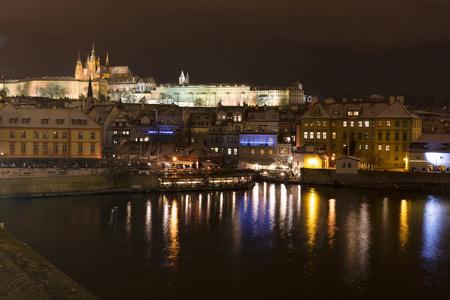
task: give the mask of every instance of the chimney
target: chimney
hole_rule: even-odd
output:
[[[390,96],[389,99],[389,104],[392,105],[396,100],[396,96]]]

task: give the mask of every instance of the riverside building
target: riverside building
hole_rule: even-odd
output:
[[[78,110],[62,109],[17,108],[11,103],[0,109],[0,151],[3,158],[17,159],[30,158],[40,158],[47,159],[52,158],[59,159],[63,158],[86,159],[100,159],[102,151],[102,128],[84,113]]]
[[[362,159],[362,166],[366,168],[385,169],[396,169],[403,170],[406,165],[406,151],[410,143],[421,135],[421,119],[411,110],[403,104],[403,97],[390,97],[390,101],[376,101],[364,102],[360,101],[340,102],[329,100],[323,103],[313,102],[301,118],[301,131],[300,135],[301,145],[312,145],[325,150],[330,157],[332,162],[338,158],[346,156],[354,156]]]

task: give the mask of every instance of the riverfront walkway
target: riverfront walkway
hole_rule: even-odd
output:
[[[96,168],[84,168],[72,169],[50,168],[19,168],[0,168],[0,178],[14,178],[37,177],[49,177],[80,176],[99,175],[110,171],[106,169]]]
[[[85,299],[98,299],[63,273],[38,254],[16,239],[4,229],[0,227],[0,299]]]

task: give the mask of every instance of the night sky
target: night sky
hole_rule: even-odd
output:
[[[129,65],[135,76],[154,76],[157,83],[176,82],[182,69],[189,72],[192,83],[230,82],[249,83],[261,85],[290,85],[296,78],[302,82],[306,93],[324,96],[349,94],[366,96],[375,93],[387,96],[394,94],[428,94],[450,98],[450,0],[411,0],[405,1],[389,0],[284,0],[274,1],[252,0],[230,0],[226,1],[208,0],[148,0],[144,1],[90,0],[67,1],[55,0],[15,0],[1,4],[0,28],[0,74],[7,78],[17,78],[37,76],[73,76],[78,50],[84,61],[94,40],[96,51],[103,63],[108,50],[111,65]]]

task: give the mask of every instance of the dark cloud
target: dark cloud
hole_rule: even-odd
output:
[[[0,27],[0,73],[10,77],[49,75],[69,76],[73,74],[77,54],[80,50],[83,58],[90,50],[91,44],[95,39],[97,52],[103,59],[109,50],[111,64],[128,64],[136,75],[153,75],[158,82],[175,81],[182,68],[188,71],[195,82],[246,82],[262,84],[288,84],[297,78],[303,82],[307,92],[324,94],[331,93],[424,93],[449,94],[448,77],[450,38],[450,19],[446,16],[450,8],[450,2],[442,0],[420,1],[353,0],[331,1],[320,0],[272,1],[242,0],[218,1],[197,0],[187,1],[96,1],[16,0],[3,4]]]

